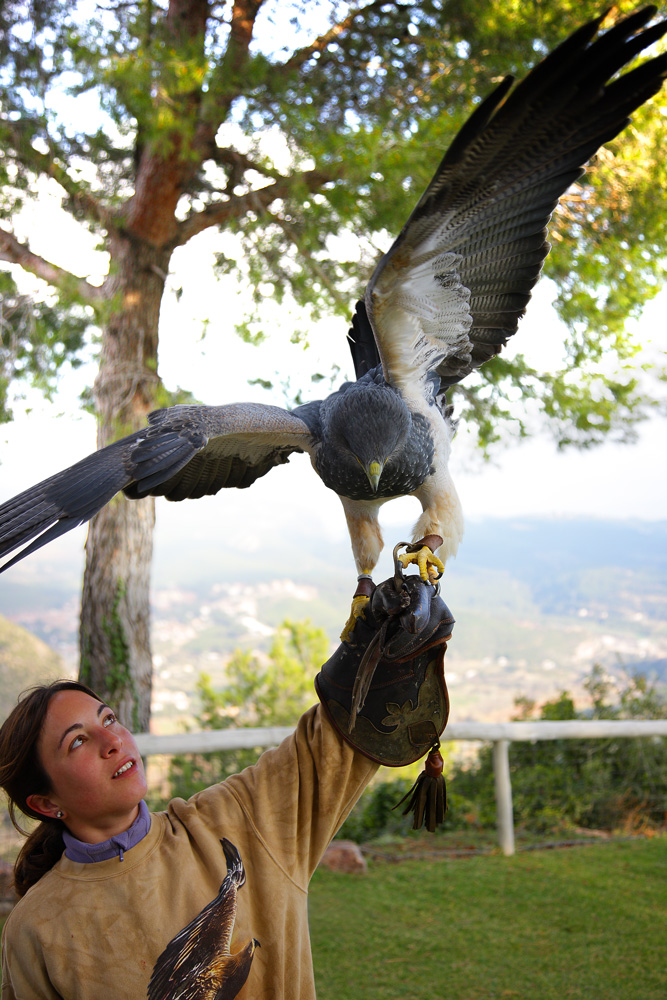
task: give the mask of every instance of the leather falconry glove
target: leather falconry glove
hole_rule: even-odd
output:
[[[424,772],[400,805],[408,799],[404,814],[413,811],[415,830],[424,825],[431,831],[445,819],[446,799],[439,739],[447,724],[449,701],[444,675],[444,657],[455,620],[438,593],[439,588],[415,575],[404,576],[397,552],[405,543],[401,543],[394,549],[395,575],[374,588],[362,617],[358,618],[348,640],[343,641],[315,678],[316,692],[333,725],[351,746],[375,762],[392,767],[407,765],[428,754]]]

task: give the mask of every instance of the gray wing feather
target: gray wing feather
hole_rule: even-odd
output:
[[[246,488],[276,465],[284,463],[293,452],[308,450],[310,443],[310,431],[305,422],[288,411],[277,407],[251,403],[238,403],[219,407],[183,406],[155,412],[149,416],[150,427],[133,449],[131,455],[133,482],[125,488],[126,495],[134,499],[144,495],[163,495],[172,500],[195,498],[216,493],[223,488]]]
[[[216,407],[196,406],[177,406],[150,413],[148,427],[95,452],[76,464],[39,483],[0,506],[0,557],[27,543],[31,544],[3,566],[0,572],[53,539],[91,518],[122,489],[131,500],[150,495],[164,495],[173,500],[201,497],[227,487],[247,487],[275,466],[286,461],[294,451],[309,451],[311,435],[306,423],[287,411],[277,407],[247,403]]]

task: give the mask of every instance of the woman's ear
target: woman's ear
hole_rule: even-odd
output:
[[[47,796],[38,794],[31,794],[26,799],[26,804],[34,811],[48,818],[64,819],[64,814],[58,805],[51,799]]]

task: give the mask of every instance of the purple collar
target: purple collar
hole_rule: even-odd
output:
[[[122,862],[124,852],[137,845],[146,835],[149,831],[151,823],[151,817],[146,803],[142,800],[139,804],[139,811],[136,819],[127,830],[101,843],[91,844],[80,841],[71,835],[68,830],[63,829],[63,839],[66,847],[65,856],[70,860],[81,863],[92,863],[107,860],[118,856]]]

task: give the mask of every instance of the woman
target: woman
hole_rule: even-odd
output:
[[[307,884],[325,849],[377,767],[342,741],[318,705],[303,715],[293,736],[263,755],[257,764],[186,801],[175,798],[164,812],[150,815],[143,800],[146,790],[143,766],[133,738],[103,701],[84,685],[66,681],[34,689],[24,696],[0,730],[0,783],[8,794],[13,822],[17,809],[42,821],[24,846],[14,869],[19,900],[7,921],[3,935],[3,1000],[82,1000],[150,998],[194,1000],[205,997],[310,998],[315,996],[307,917]]]

